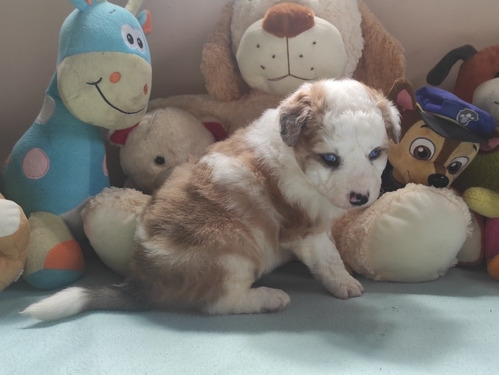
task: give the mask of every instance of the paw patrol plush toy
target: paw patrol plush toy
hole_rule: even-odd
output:
[[[417,102],[409,99],[405,105],[399,97],[399,103],[407,106],[402,113],[402,137],[400,143],[391,145],[388,159],[390,166],[386,169],[385,180],[385,190],[393,190],[402,187],[411,182],[432,186],[439,188],[449,187],[454,180],[474,158],[479,150],[480,144],[487,142],[487,136],[492,134],[495,128],[495,122],[491,115],[477,107],[460,99],[451,93],[436,87],[423,87],[415,92],[415,98]],[[406,90],[399,91],[398,95],[405,95],[412,89],[409,85]]]
[[[79,245],[59,215],[67,215],[109,184],[104,145],[101,135],[101,128],[114,129],[126,128],[138,122],[145,113],[151,88],[151,66],[150,55],[144,32],[150,30],[149,12],[143,11],[135,17],[139,2],[131,0],[125,8],[110,3],[104,0],[71,0],[76,9],[67,17],[61,28],[56,71],[49,85],[41,111],[33,124],[15,145],[0,176],[0,188],[6,197],[18,203],[30,217],[31,237],[24,276],[29,283],[39,288],[56,288],[72,282],[81,275],[83,268],[83,259]]]

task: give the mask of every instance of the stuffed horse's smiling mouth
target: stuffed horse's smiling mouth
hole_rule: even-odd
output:
[[[102,80],[102,77],[97,80],[98,81],[92,82],[87,82],[88,85],[95,86],[98,92],[105,102],[114,109],[124,114],[128,114],[131,115],[136,114],[141,112],[145,109],[143,107],[139,110],[131,112],[125,111],[114,105],[108,100],[102,91],[99,86],[99,84]]]

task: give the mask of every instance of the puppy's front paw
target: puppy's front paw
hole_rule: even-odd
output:
[[[332,294],[338,298],[342,299],[346,299],[354,297],[359,297],[363,292],[363,287],[361,283],[346,272],[332,278],[332,279],[326,287]]]

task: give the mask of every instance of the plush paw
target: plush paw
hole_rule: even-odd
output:
[[[72,283],[78,279],[83,275],[84,267],[84,260],[81,248],[77,241],[75,241],[71,233],[62,219],[57,216],[47,212],[36,212],[31,214],[29,219],[30,229],[30,240],[24,273],[23,277],[28,283],[37,288],[44,289],[50,289],[59,288]]]
[[[448,189],[439,189],[422,185],[408,184],[405,188],[383,195],[371,206],[364,210],[347,214],[336,222],[332,232],[338,249],[345,263],[356,272],[370,279],[401,282],[419,282],[433,280],[445,274],[449,268],[457,263],[457,255],[465,241],[470,228],[471,217],[468,208],[463,199]]]
[[[103,262],[114,271],[124,276],[129,273],[132,254],[136,246],[134,239],[136,227],[136,221],[150,197],[134,189],[113,188],[105,188],[101,193],[89,200],[82,210],[83,227],[86,235],[92,247]]]

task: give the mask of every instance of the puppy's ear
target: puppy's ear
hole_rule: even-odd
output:
[[[293,147],[296,145],[302,133],[311,125],[318,114],[324,98],[320,93],[318,84],[306,84],[282,102],[279,108],[279,116],[281,136],[283,140],[288,146]]]
[[[370,89],[373,96],[377,106],[381,112],[385,126],[388,137],[395,143],[399,142],[401,132],[400,119],[400,113],[395,105],[380,92],[374,89]]]
[[[397,108],[390,101],[385,98],[378,102],[378,106],[382,113],[385,126],[388,136],[395,144],[399,143],[400,136],[401,132],[400,121],[400,114]]]

